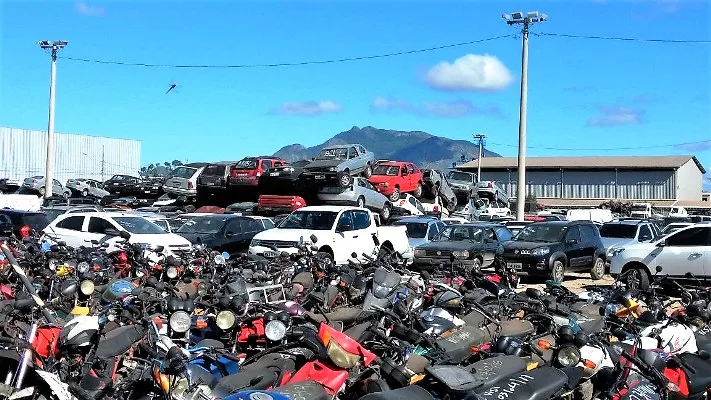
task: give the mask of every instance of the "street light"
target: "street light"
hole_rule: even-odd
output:
[[[523,40],[522,47],[522,68],[520,102],[519,138],[518,155],[518,172],[516,202],[516,216],[518,221],[524,221],[526,189],[526,127],[527,93],[528,57],[528,47],[529,25],[533,23],[542,22],[548,20],[548,16],[537,11],[532,11],[525,14],[522,12],[514,12],[510,14],[502,14],[502,17],[508,25],[521,24]]]

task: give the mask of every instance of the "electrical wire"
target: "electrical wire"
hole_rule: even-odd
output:
[[[711,44],[711,40],[697,40],[675,39],[666,39],[644,38],[620,37],[597,36],[579,35],[544,32],[539,32],[534,35],[569,38],[586,39],[617,41],[649,42],[656,43],[675,43],[679,44],[683,43],[694,44]]]
[[[116,61],[97,60],[93,59],[59,56],[57,58],[73,61],[91,63],[116,65],[140,67],[184,68],[203,69],[213,68],[234,69],[282,67],[312,65],[338,63],[365,60],[384,58],[428,52],[480,43],[515,36],[516,35],[510,34],[486,38],[432,47],[374,55],[322,60],[316,60],[297,62],[290,62],[254,64],[217,65],[167,64],[139,63]]]
[[[689,142],[683,143],[659,145],[626,147],[604,148],[562,148],[554,147],[532,146],[527,146],[527,148],[548,150],[569,151],[608,151],[625,150],[648,149],[689,146],[706,144],[711,146],[711,140],[702,140],[704,141]],[[513,144],[493,143],[486,141],[491,145],[510,147],[518,147],[518,144]]]

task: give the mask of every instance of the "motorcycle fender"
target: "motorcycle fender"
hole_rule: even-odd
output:
[[[67,385],[60,380],[58,376],[48,372],[39,370],[35,370],[36,374],[46,382],[51,390],[54,396],[58,400],[79,400],[73,396],[69,390]]]
[[[580,349],[581,355],[581,360],[585,360],[591,362],[595,365],[593,368],[589,368],[582,362],[578,365],[583,368],[582,378],[585,379],[589,378],[596,374],[602,367],[606,366],[613,367],[614,365],[611,361],[610,357],[608,357],[605,351],[597,347],[585,345]],[[609,361],[609,365],[606,365],[605,361]]]
[[[671,354],[685,353],[687,352],[694,353],[698,351],[695,335],[691,329],[681,324],[672,324],[663,329],[660,333],[661,348],[665,351]]]

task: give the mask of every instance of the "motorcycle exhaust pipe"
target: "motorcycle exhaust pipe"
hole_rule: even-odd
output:
[[[11,250],[4,241],[0,246],[0,248],[12,267],[14,271],[19,277],[30,296],[41,310],[48,323],[52,324],[56,323],[56,319],[54,316],[39,297],[34,287],[27,276],[24,270],[19,265],[18,261],[14,256]]]

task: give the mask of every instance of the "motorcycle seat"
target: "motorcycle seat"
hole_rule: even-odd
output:
[[[142,327],[135,325],[126,325],[114,329],[106,333],[100,340],[96,352],[96,356],[100,359],[104,360],[113,357],[121,355],[127,351],[135,343],[142,339],[145,335],[144,329]]]
[[[236,392],[246,390],[266,390],[275,386],[279,385],[284,371],[293,371],[295,368],[295,363],[293,359],[289,358],[281,358],[281,354],[270,354],[254,363],[243,367],[238,373],[229,375],[221,378],[215,382],[212,391],[213,395],[219,397],[225,397]]]
[[[492,335],[495,331],[495,327],[489,330],[472,326],[466,325],[446,336],[439,337],[436,342],[442,350],[446,353],[449,358],[449,363],[458,364],[467,359],[471,354],[471,346],[479,346],[487,342],[492,340]]]
[[[535,328],[531,322],[526,320],[519,320],[514,319],[500,322],[501,328],[500,335],[519,338],[531,335],[531,334],[535,333]]]
[[[510,400],[546,400],[551,398],[568,384],[568,376],[562,371],[556,368],[544,366],[530,371],[526,371],[502,378],[496,385],[483,390],[476,389],[476,395],[468,398],[475,398],[479,400],[497,400],[503,398]]]
[[[690,396],[704,393],[711,388],[711,360],[705,359],[694,353],[683,353],[676,356],[683,361],[682,367],[687,375],[689,383],[689,391]],[[684,364],[685,364],[694,369],[694,373],[684,365]]]
[[[307,381],[289,384],[276,388],[272,392],[280,393],[292,399],[297,399],[297,398],[313,400],[329,400],[333,397],[330,396],[322,385],[314,381]]]
[[[504,355],[481,360],[472,364],[468,367],[473,375],[484,384],[476,391],[485,390],[495,385],[504,378],[526,370],[528,363],[526,359],[516,356]]]
[[[434,400],[434,397],[427,390],[420,386],[414,385],[409,385],[401,388],[379,392],[370,393],[360,398],[360,400]]]

